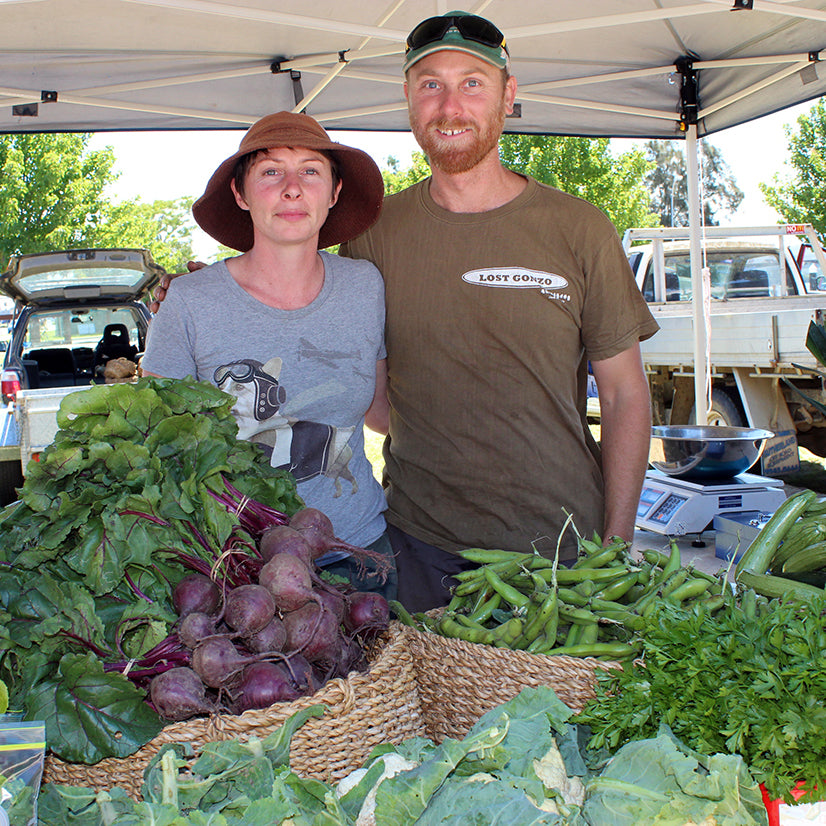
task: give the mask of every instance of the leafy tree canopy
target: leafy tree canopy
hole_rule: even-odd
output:
[[[651,208],[659,217],[662,226],[689,226],[687,191],[687,177],[685,155],[681,142],[668,140],[653,140],[645,143],[645,154],[650,163],[644,181],[651,198]],[[721,213],[735,212],[744,197],[719,149],[705,141],[699,141],[699,157],[701,172],[701,200],[704,224],[712,226],[719,225]]]
[[[784,221],[791,223],[810,223],[822,237],[826,232],[826,105],[821,97],[807,114],[800,115],[797,120],[797,130],[790,126],[785,127],[789,150],[789,163],[793,172],[792,177],[784,181],[780,176],[775,176],[773,185],[760,183],[760,188],[768,204],[779,212]]]
[[[10,255],[62,249],[90,247],[146,247],[162,266],[175,272],[192,256],[191,241],[192,222],[188,215],[191,199],[143,203],[138,199],[114,204],[103,193],[118,176],[113,170],[115,157],[112,149],[88,150],[90,134],[36,134],[0,135],[0,266],[5,267]]]
[[[649,197],[641,181],[648,165],[641,151],[636,150],[615,156],[610,151],[608,139],[514,135],[504,135],[500,140],[500,157],[507,167],[589,201],[604,211],[621,234],[630,226],[651,226],[657,223],[649,208]],[[410,167],[402,168],[395,158],[388,158],[388,167],[383,172],[386,194],[394,193],[430,175],[430,170],[425,155],[415,151]]]
[[[400,191],[430,175],[430,167],[424,154],[420,152],[413,152],[411,158],[411,165],[403,170],[395,157],[388,157],[387,162],[388,166],[382,172],[386,194],[391,194]]]
[[[138,199],[112,204],[106,221],[100,228],[95,246],[135,247],[149,249],[154,259],[169,272],[186,272],[185,263],[195,257],[192,248],[192,235],[194,224],[191,213],[193,197],[184,197],[174,200],[160,200],[145,203]]]
[[[643,178],[649,166],[642,152],[635,149],[615,156],[611,151],[609,138],[590,138],[559,136],[505,135],[500,139],[500,156],[505,166],[588,201],[605,212],[621,235],[628,227],[644,227],[657,225],[657,220],[649,205],[649,194],[643,184]]]

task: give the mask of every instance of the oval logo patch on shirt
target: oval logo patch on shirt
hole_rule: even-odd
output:
[[[516,267],[480,269],[467,272],[462,275],[462,280],[468,283],[483,286],[524,289],[558,290],[568,286],[567,280],[562,276],[545,272]]]

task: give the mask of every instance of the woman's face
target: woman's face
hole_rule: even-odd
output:
[[[280,244],[317,243],[317,237],[330,209],[336,202],[341,186],[341,181],[334,185],[330,160],[320,152],[304,148],[277,147],[258,153],[245,173],[243,195],[232,181],[231,186],[239,207],[249,211],[255,233],[255,244],[265,240]]]

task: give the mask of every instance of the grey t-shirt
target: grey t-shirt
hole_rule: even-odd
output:
[[[259,443],[270,454],[272,466],[288,468],[296,477],[299,494],[307,504],[322,510],[332,521],[337,536],[362,548],[377,539],[384,530],[385,498],[364,452],[363,417],[374,396],[376,361],[385,358],[383,279],[371,263],[322,253],[325,272],[323,287],[313,303],[296,310],[273,309],[255,299],[234,281],[224,261],[174,279],[161,308],[151,322],[142,367],[150,373],[173,378],[189,377],[209,381],[238,398],[233,410],[239,426],[238,438]]]

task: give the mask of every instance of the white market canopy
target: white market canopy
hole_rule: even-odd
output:
[[[306,110],[331,130],[408,130],[400,68],[406,34],[420,19],[454,9],[453,0],[303,0],[0,0],[0,132],[21,132],[244,128],[264,114],[283,109]],[[696,120],[699,137],[826,94],[826,68],[818,65],[826,42],[826,2],[799,0],[488,0],[466,3],[466,8],[490,18],[505,32],[520,88],[521,117],[508,119],[507,131],[574,135],[659,138],[682,137],[686,125]]]
[[[307,111],[331,130],[407,131],[408,125],[400,68],[406,35],[419,20],[455,9],[454,0],[222,0],[0,0],[0,132],[244,129],[264,114],[281,110]],[[516,116],[507,120],[506,132],[644,138],[686,138],[694,318],[695,398],[709,397],[708,330],[703,308],[707,300],[701,270],[698,138],[826,94],[826,68],[819,66],[826,45],[826,3],[819,0],[472,0],[464,8],[491,19],[505,33],[519,84]],[[697,422],[705,423],[701,404],[696,404]]]

